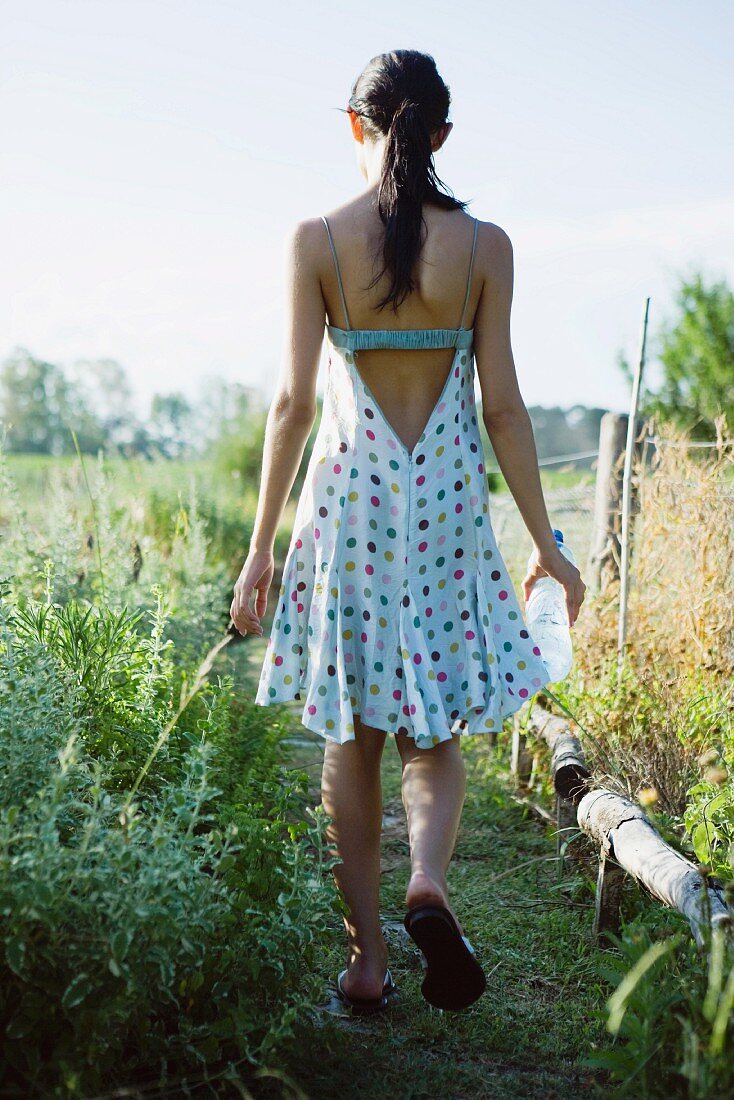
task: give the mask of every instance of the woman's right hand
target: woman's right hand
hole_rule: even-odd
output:
[[[542,554],[536,547],[527,573],[522,582],[524,598],[527,604],[532,587],[541,576],[549,576],[562,585],[565,591],[569,625],[574,626],[581,605],[585,597],[586,586],[582,579],[578,568],[569,561],[559,549]]]

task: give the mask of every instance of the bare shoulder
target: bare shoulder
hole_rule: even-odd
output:
[[[285,246],[288,253],[296,255],[303,259],[313,258],[318,259],[322,256],[324,244],[328,244],[326,237],[326,231],[322,217],[312,217],[296,222],[289,227],[285,239]]]
[[[483,273],[487,278],[502,278],[512,273],[513,253],[513,248],[511,240],[506,230],[497,224],[487,221],[479,221],[477,240],[477,258],[480,262]]]

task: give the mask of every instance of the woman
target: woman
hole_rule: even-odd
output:
[[[239,632],[261,634],[273,570],[273,541],[316,415],[316,382],[326,316],[331,356],[322,416],[300,499],[256,699],[262,705],[294,699],[303,701],[302,723],[325,738],[322,795],[340,862],[334,873],[349,910],[347,967],[337,977],[338,996],[357,1013],[385,1008],[394,987],[379,917],[381,805],[380,762],[387,733],[393,733],[402,761],[402,790],[412,854],[404,924],[422,952],[425,999],[441,1008],[462,1009],[477,999],[485,987],[485,975],[449,901],[446,876],[466,794],[460,736],[499,730],[503,720],[550,679],[539,649],[529,636],[492,530],[473,386],[475,364],[482,393],[482,417],[499,463],[534,543],[534,564],[522,582],[525,599],[538,576],[551,575],[565,588],[570,624],[576,619],[586,589],[578,571],[558,550],[544,503],[531,424],[518,387],[510,341],[513,265],[511,241],[499,226],[471,218],[435,175],[433,157],[450,134],[449,91],[430,56],[406,49],[373,57],[354,84],[347,112],[365,190],[327,216],[298,224],[290,242],[290,308],[286,362],[267,422],[260,498],[249,553],[235,587],[231,615]]]

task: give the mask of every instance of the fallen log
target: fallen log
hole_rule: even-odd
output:
[[[622,868],[665,905],[678,911],[687,919],[697,945],[703,948],[713,927],[731,928],[732,916],[726,904],[721,886],[716,880],[709,880],[696,865],[666,843],[658,833],[640,806],[609,790],[597,789],[585,794],[578,807],[577,817],[580,828],[598,844],[601,853],[594,932],[601,937],[606,931],[619,931],[620,876],[618,868]]]

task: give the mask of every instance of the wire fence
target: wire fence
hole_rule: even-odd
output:
[[[594,482],[543,490],[552,527],[562,530],[565,541],[573,552],[582,575],[590,553],[594,532],[596,487]],[[519,582],[524,574],[532,548],[532,541],[511,493],[490,493],[490,517],[499,549],[515,581]],[[683,440],[671,440],[648,434],[641,442],[656,447],[667,447],[701,449],[725,449],[734,447],[734,439],[715,441]],[[598,449],[548,457],[539,460],[539,466],[565,465],[598,457]],[[730,492],[723,490],[722,500],[734,500],[734,484]]]
[[[543,491],[551,524],[563,532],[564,540],[572,551],[581,570],[588,557],[592,543],[595,500],[594,483]],[[533,543],[511,494],[490,494],[490,517],[499,549],[514,579],[519,580],[524,574]]]

